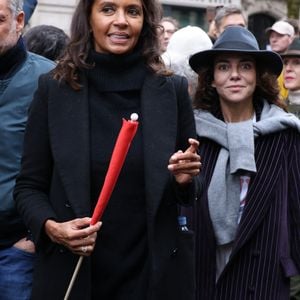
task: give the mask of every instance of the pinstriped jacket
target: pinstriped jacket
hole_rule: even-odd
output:
[[[289,299],[289,277],[298,273],[300,268],[300,136],[294,129],[289,129],[280,132],[257,138],[255,142],[255,156],[257,168],[257,173],[252,176],[246,202],[246,206],[242,217],[229,261],[216,283],[216,243],[208,208],[207,191],[221,146],[208,139],[200,139],[200,154],[202,158],[203,169],[199,178],[202,186],[194,212],[194,224],[196,228],[196,244],[197,300],[211,300],[215,299],[234,300],[245,300],[249,299],[266,300],[280,300]]]

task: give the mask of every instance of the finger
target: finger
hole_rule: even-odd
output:
[[[175,163],[178,161],[178,156],[182,154],[184,152],[181,150],[179,150],[171,156],[169,160],[169,162],[170,164]]]
[[[93,243],[91,244],[78,246],[73,248],[71,251],[77,254],[85,256],[89,256],[94,250],[95,246],[95,243]]]
[[[199,169],[192,169],[194,170],[184,171],[174,171],[174,176],[187,175],[191,176],[192,177],[193,177],[199,174],[201,170]]]
[[[195,139],[191,138],[190,137],[188,141],[190,145],[185,152],[189,152],[196,153],[198,150],[199,145],[199,141]]]
[[[196,162],[185,162],[184,164],[180,164],[172,165],[172,171],[175,172],[192,172],[190,171],[201,169],[202,163],[198,161]]]
[[[90,226],[91,218],[87,217],[83,217],[85,218],[78,218],[71,221],[70,222],[71,225],[74,230],[81,229],[85,228]]]
[[[178,163],[183,163],[192,161],[197,162],[201,160],[201,156],[196,153],[188,151],[181,154],[177,154],[176,156],[176,160],[175,160],[171,162],[175,164]]]
[[[91,250],[90,250],[89,246],[79,246],[79,247],[71,249],[71,251],[75,254],[82,256],[89,256],[91,254]]]

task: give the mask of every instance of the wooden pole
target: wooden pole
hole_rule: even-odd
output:
[[[64,300],[68,300],[74,284],[80,269],[84,256],[80,256],[77,263],[76,267],[74,271],[70,282],[66,293],[64,299]]]

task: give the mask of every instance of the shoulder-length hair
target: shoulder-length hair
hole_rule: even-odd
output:
[[[220,107],[219,96],[216,90],[212,85],[213,78],[214,74],[214,65],[201,69],[198,73],[198,84],[195,95],[193,101],[193,107],[196,109],[201,109],[213,112]],[[263,99],[267,100],[270,104],[274,104],[283,108],[285,108],[285,104],[280,100],[278,83],[276,75],[273,74],[262,68],[258,65],[256,65],[257,75],[257,79],[256,88],[253,97],[253,101],[257,101],[259,99]]]
[[[54,78],[60,81],[65,80],[73,89],[77,90],[81,88],[79,73],[82,70],[92,68],[92,65],[87,62],[88,55],[93,46],[93,39],[90,28],[89,21],[93,4],[97,0],[80,0],[74,13],[71,24],[70,37],[70,41],[63,56],[59,61],[53,72]],[[144,22],[138,44],[139,44],[142,50],[142,54],[145,59],[147,65],[154,73],[167,72],[159,53],[159,23],[161,19],[162,11],[161,5],[155,0],[141,0],[142,2],[144,18]]]

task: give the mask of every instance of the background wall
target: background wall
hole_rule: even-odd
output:
[[[69,34],[69,30],[71,19],[73,12],[78,0],[39,0],[36,8],[34,13],[31,18],[28,26],[33,26],[43,24],[56,26],[62,29]]]

